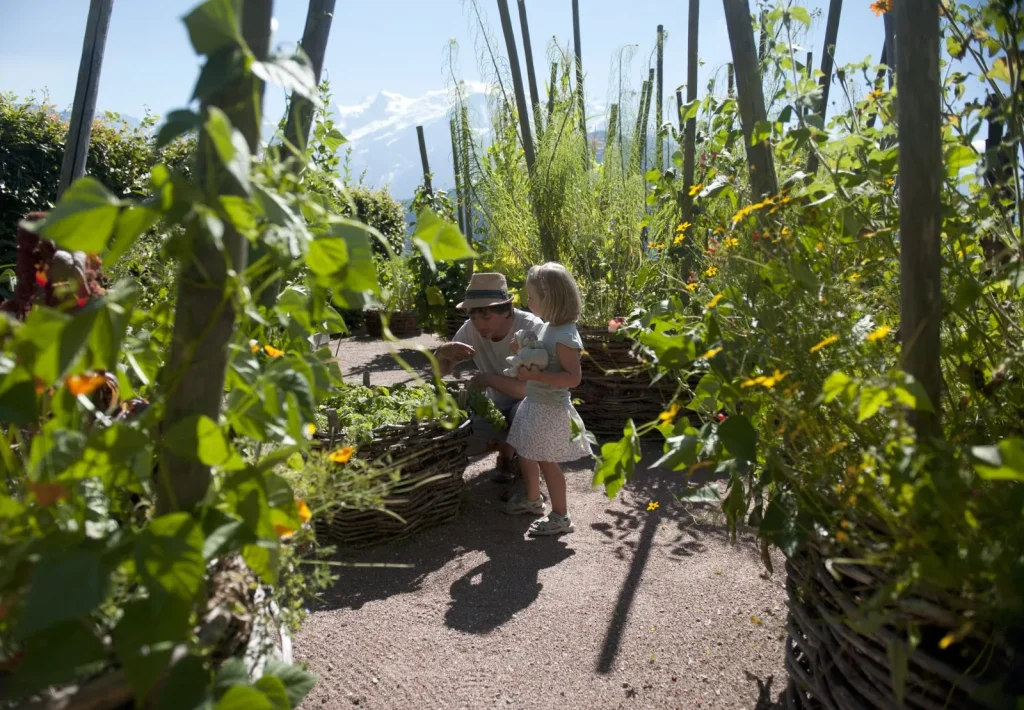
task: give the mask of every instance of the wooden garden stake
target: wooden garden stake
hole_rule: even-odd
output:
[[[690,187],[694,184],[695,166],[696,115],[686,120],[684,136],[683,196],[683,222],[691,221],[693,200],[690,194]],[[697,100],[698,47],[699,17],[699,0],[689,0],[687,67],[687,103]]]
[[[58,200],[71,183],[85,174],[92,125],[95,115],[98,89],[113,0],[91,0],[88,15],[73,106],[62,163],[57,194]]]
[[[734,65],[730,62],[727,66],[727,92],[729,96],[733,96],[735,88],[734,75]]]
[[[534,127],[539,140],[543,130],[543,125],[540,96],[535,71],[526,9],[525,0],[518,0],[518,8],[521,25],[521,30],[523,38],[524,52],[531,103],[533,109]]]
[[[456,198],[456,209],[457,221],[461,232],[465,233],[465,229],[463,209],[463,193],[459,159],[460,149],[457,136],[455,120],[453,116],[450,121],[450,128],[452,148],[453,169]]]
[[[888,67],[888,83],[889,89],[892,89],[894,84],[894,71],[897,66],[896,33],[896,24],[894,19],[892,10],[883,13],[883,23],[885,35],[885,49],[886,63]]]
[[[664,55],[664,44],[665,34],[663,25],[658,25],[657,32],[656,86],[657,86],[655,111],[656,115],[655,121],[656,131],[656,167],[660,174],[664,171],[664,148],[662,126],[664,115],[663,103],[664,85],[663,71]]]
[[[879,62],[881,65],[877,71],[873,89],[879,91],[882,89],[887,71],[887,47],[884,41]],[[878,111],[874,110],[869,117],[866,124],[868,128],[873,128],[876,122],[878,115]]]
[[[175,424],[195,416],[203,416],[218,422],[224,394],[225,373],[229,357],[229,345],[235,329],[234,274],[245,272],[247,257],[247,241],[229,220],[224,220],[219,243],[207,228],[197,226],[191,236],[192,254],[183,260],[178,280],[174,326],[167,366],[168,394],[162,429],[168,432]],[[192,508],[205,497],[211,480],[210,465],[164,449],[157,474],[157,510],[159,514]],[[220,108],[243,137],[251,155],[255,154],[259,146],[263,81],[249,74],[232,82],[204,101],[201,108],[204,116],[210,107]],[[272,0],[247,0],[241,7],[242,36],[253,56],[260,60],[267,58],[271,34]],[[207,132],[200,133],[195,186],[221,185],[220,194],[244,197],[244,192],[219,161],[208,157],[216,154]]]
[[[589,145],[586,121],[584,78],[581,49],[581,32],[579,6],[579,0],[572,0],[573,29],[576,76],[576,90],[580,119],[580,128],[584,137],[584,159],[589,161]]]
[[[922,385],[935,412],[911,411],[911,421],[920,438],[940,436],[940,401],[942,378],[940,359],[940,320],[943,312],[940,273],[941,188],[943,179],[941,128],[942,114],[939,60],[939,6],[935,0],[900,0],[895,3],[896,69],[900,84],[897,98],[900,220],[900,239],[901,331],[903,369]]]
[[[751,145],[754,128],[759,123],[765,123],[767,119],[757,53],[747,0],[724,0],[725,15],[732,53],[738,93],[738,103],[750,175],[750,181],[754,194],[758,198],[776,194],[779,189],[770,145],[765,141]]]
[[[310,61],[316,85],[320,84],[327,44],[335,9],[335,0],[310,0],[307,13],[303,35],[300,45]],[[284,133],[285,140],[300,151],[304,151],[308,140],[313,118],[313,105],[310,100],[300,95],[292,93],[290,109]]]
[[[551,73],[548,93],[547,116],[548,123],[550,122],[554,109],[555,104],[556,88],[558,66],[558,62],[551,62]]]
[[[831,0],[826,25],[825,39],[821,69],[823,75],[820,79],[821,96],[816,112],[823,124],[826,116],[832,73],[834,66],[834,55],[842,7],[842,0]],[[813,150],[809,153],[806,171],[811,177],[816,173],[819,165],[817,152]]]
[[[464,233],[468,242],[472,245],[473,239],[472,204],[473,187],[470,167],[471,149],[471,132],[467,107],[463,105],[460,112],[461,125],[460,136],[462,177],[464,217],[463,215]],[[474,262],[470,261],[469,268],[472,273]]]
[[[424,184],[426,191],[430,196],[433,193],[431,180],[431,176],[425,140],[424,130],[422,125],[417,125],[416,130],[422,167]]]
[[[529,121],[529,110],[525,95],[517,48],[514,37],[508,4],[508,0],[497,0],[499,12],[512,78],[516,106],[520,127],[523,146],[528,169],[532,176],[535,163],[535,153]]]

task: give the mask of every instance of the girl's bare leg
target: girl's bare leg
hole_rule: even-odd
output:
[[[567,488],[565,476],[558,463],[550,462],[539,462],[539,468],[543,473],[553,511],[563,516],[567,514]],[[539,496],[539,484],[537,490]],[[529,498],[529,488],[527,492]]]
[[[520,466],[525,486],[525,493],[527,500],[534,501],[540,499],[540,468],[537,461],[520,458]]]

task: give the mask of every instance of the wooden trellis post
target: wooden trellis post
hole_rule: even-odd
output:
[[[576,72],[576,89],[580,119],[580,128],[584,137],[584,158],[589,161],[589,143],[587,130],[585,101],[584,78],[581,49],[581,32],[579,6],[579,0],[572,0],[573,31]]]
[[[310,0],[307,13],[303,35],[300,45],[310,60],[316,84],[320,84],[325,55],[335,9],[335,0]],[[304,150],[308,141],[313,115],[313,103],[306,98],[293,92],[289,114],[284,133],[285,140],[299,150]]]
[[[498,0],[499,14],[507,51],[510,70],[512,76],[514,93],[522,140],[528,170],[532,176],[535,164],[535,150],[530,127],[529,114],[518,56],[517,48],[514,37],[508,4],[508,0]]]
[[[922,385],[934,408],[935,412],[912,411],[911,420],[920,438],[941,436],[939,411],[942,381],[940,357],[940,322],[942,314],[941,271],[941,190],[944,173],[942,162],[942,117],[939,36],[939,7],[935,0],[899,0],[895,5],[896,68],[900,83],[897,97],[900,222],[901,333],[903,369]]]
[[[421,160],[424,184],[427,193],[432,195],[433,192],[431,180],[431,176],[425,140],[424,130],[422,125],[417,125],[416,129]]]
[[[456,211],[457,219],[460,230],[465,234],[466,231],[464,222],[463,203],[463,193],[459,159],[460,151],[455,120],[453,116],[450,120],[450,127],[455,190],[456,198]]]
[[[539,139],[543,130],[543,123],[540,96],[535,71],[526,9],[525,0],[518,0],[518,8],[521,25],[521,30],[523,38],[524,52],[530,96],[534,119],[534,128]]]
[[[73,181],[84,175],[87,161],[92,125],[95,115],[99,82],[112,8],[113,0],[91,0],[89,9],[75,94],[60,175],[57,194],[58,200]]]
[[[655,120],[656,132],[656,167],[659,173],[664,171],[663,136],[661,127],[664,116],[663,102],[664,86],[664,74],[663,70],[664,54],[664,42],[665,34],[663,25],[657,25],[657,81],[656,104],[655,108],[656,116]]]
[[[834,66],[834,55],[842,7],[842,0],[831,0],[826,24],[825,41],[822,57],[821,71],[823,75],[820,80],[821,96],[817,109],[817,114],[823,122],[826,116],[832,73]],[[811,177],[816,173],[819,165],[817,152],[813,150],[809,153],[806,171]]]
[[[748,0],[724,0],[725,15],[734,63],[738,96],[738,104],[750,173],[750,182],[755,196],[759,198],[778,193],[778,185],[771,148],[766,141],[751,145],[754,126],[759,122],[767,121],[757,50],[753,35]]]
[[[689,0],[688,35],[687,70],[687,103],[691,102],[697,99],[698,42],[699,22],[699,0]],[[694,184],[695,167],[696,116],[686,121],[684,137],[683,221],[691,221],[693,200],[690,194],[690,187]]]

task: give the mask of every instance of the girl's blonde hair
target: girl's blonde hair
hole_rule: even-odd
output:
[[[531,267],[527,275],[527,284],[533,284],[541,298],[539,317],[552,325],[562,325],[578,322],[582,312],[582,298],[578,287],[571,273],[562,264],[555,262],[549,262],[542,265]]]

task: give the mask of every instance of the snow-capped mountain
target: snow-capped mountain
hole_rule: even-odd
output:
[[[450,128],[448,118],[450,92],[439,88],[413,98],[384,90],[354,105],[337,105],[333,111],[337,126],[349,141],[352,152],[350,168],[356,177],[365,170],[365,183],[373,187],[389,186],[393,196],[400,199],[410,198],[423,178],[416,129],[417,125],[423,125],[433,183],[438,189],[451,189],[454,183]],[[478,82],[466,82],[464,86],[470,110],[470,119],[475,130],[482,130],[487,123],[486,103],[488,86]]]

